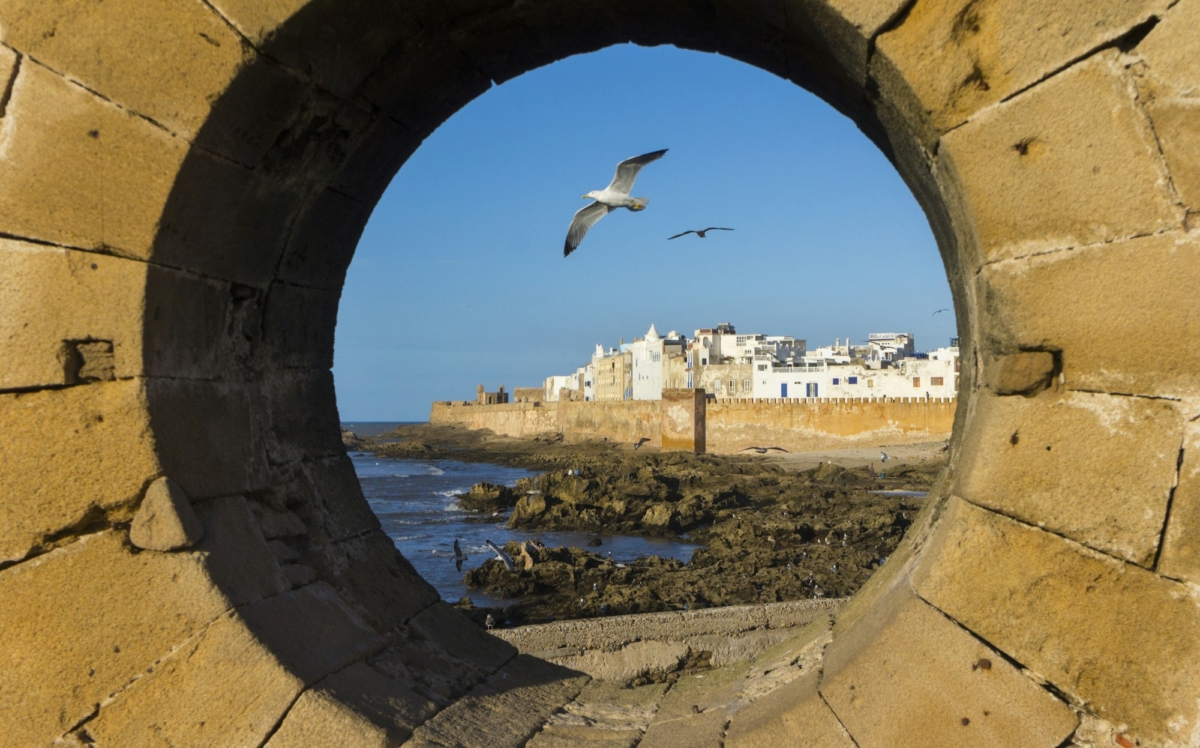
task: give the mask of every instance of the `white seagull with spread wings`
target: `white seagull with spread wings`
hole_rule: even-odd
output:
[[[591,227],[610,212],[618,208],[626,208],[635,212],[644,210],[649,202],[647,198],[630,197],[630,193],[638,175],[643,166],[662,157],[668,150],[664,149],[624,160],[618,164],[615,175],[611,183],[604,190],[594,190],[582,196],[586,199],[592,199],[596,201],[581,209],[576,213],[569,228],[564,247],[564,258],[572,253],[580,244]]]

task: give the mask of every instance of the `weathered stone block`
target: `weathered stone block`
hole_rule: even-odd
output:
[[[933,137],[967,120],[972,114],[1052,75],[1078,58],[1121,36],[1166,8],[1169,0],[1023,0],[1017,1],[936,0],[911,6],[898,26],[877,39],[878,62],[875,73],[888,85],[910,87],[914,101],[902,103],[914,120],[928,117]]]
[[[327,370],[297,370],[284,368],[269,375],[264,380],[266,446],[272,464],[282,464],[305,459],[322,459],[344,453],[340,431],[332,373]]]
[[[1188,745],[1200,721],[1200,706],[1194,696],[1200,691],[1200,615],[1193,594],[1185,586],[1089,550],[1062,538],[953,499],[938,528],[914,584],[927,600],[1104,719],[1128,725],[1125,734],[1150,744]]]
[[[149,481],[161,472],[150,427],[144,390],[139,381],[118,381],[36,392],[0,395],[0,447],[2,451],[0,480],[0,561],[22,559],[30,550],[43,544],[53,547],[59,534],[72,527],[78,531],[105,518],[126,520],[132,517],[134,506]]]
[[[1200,4],[1195,0],[1182,0],[1173,5],[1162,17],[1161,21],[1137,47],[1135,53],[1145,59],[1155,77],[1164,83],[1176,94],[1183,96],[1194,96],[1200,92],[1200,71],[1196,64],[1200,43],[1194,31],[1200,26]]]
[[[278,282],[271,285],[264,308],[264,337],[272,347],[269,353],[272,365],[293,368],[332,369],[334,331],[337,317],[338,292],[305,288]]]
[[[5,5],[4,41],[58,72],[185,137],[194,136],[204,123],[212,104],[252,54],[228,25],[201,3],[148,3],[136,0],[96,3],[80,0],[49,4],[35,0],[16,0]]]
[[[821,694],[860,748],[896,748],[937,745],[960,747],[1010,745],[1056,747],[1074,731],[1078,720],[1070,708],[1012,666],[1007,660],[912,594],[911,589],[899,586],[875,604],[875,623],[864,638],[858,635],[841,647],[836,639],[830,649],[833,667],[827,669],[820,687]],[[845,650],[834,655],[834,647]]]
[[[1026,351],[988,357],[985,367],[985,385],[998,395],[1032,395],[1050,386],[1055,374],[1056,365],[1053,353],[1042,351]]]
[[[359,89],[361,94],[389,115],[405,125],[418,138],[423,139],[452,114],[491,87],[492,83],[455,47],[446,39],[426,32],[397,47]]]
[[[109,695],[120,691],[178,644],[183,643],[226,610],[230,601],[210,583],[200,553],[130,553],[119,532],[108,531],[83,537],[68,545],[0,572],[0,629],[5,633],[0,648],[5,665],[0,671],[0,724],[4,725],[5,742],[14,745],[45,745],[89,715]],[[103,590],[102,596],[87,592]]]
[[[325,543],[336,543],[380,527],[378,519],[366,501],[350,458],[343,453],[334,457],[300,463],[301,472],[296,489],[295,497],[304,502],[304,507],[297,507],[296,511],[307,512],[307,525],[315,540]]]
[[[789,683],[750,704],[734,714],[727,730],[724,745],[728,748],[770,748],[797,743],[825,748],[857,748],[854,742],[817,691],[818,674],[814,672]]]
[[[87,726],[95,741],[115,745],[144,745],[152,737],[161,744],[211,745],[215,744],[260,745],[305,686],[345,667],[381,648],[383,643],[351,613],[328,586],[319,583],[241,608],[225,615],[155,666],[154,670],[128,688]]]
[[[90,249],[104,249],[143,258],[148,257],[161,213],[186,152],[186,144],[157,127],[104,100],[26,57],[22,60],[0,128],[6,155],[0,162],[0,221],[6,234]]]
[[[302,694],[268,742],[265,748],[277,748],[345,745],[366,748],[370,746],[395,748],[410,736],[414,727],[433,715],[437,708],[435,704],[419,696],[404,684],[387,677],[365,664],[357,663],[320,681]]]
[[[139,373],[149,376],[202,379],[217,379],[222,373],[223,364],[227,363],[225,351],[230,290],[229,284],[187,273],[151,266],[147,273],[143,293],[134,296],[135,301],[142,301],[136,317],[142,324],[140,344],[142,360]]]
[[[298,219],[283,256],[278,277],[288,282],[327,290],[336,294],[341,290],[348,265],[374,205],[366,203],[331,190],[324,190],[310,202]]]
[[[782,6],[786,15],[786,24],[794,29],[803,29],[809,36],[827,49],[841,65],[846,76],[860,85],[866,84],[870,39],[905,6],[903,0],[888,0],[881,2],[870,0],[788,0]]]
[[[985,261],[1109,241],[1161,231],[1179,224],[1180,216],[1166,187],[1166,176],[1153,134],[1134,102],[1135,94],[1117,52],[1104,52],[1078,64],[1015,98],[993,107],[942,138],[937,160],[959,186]]]
[[[1200,238],[1172,233],[987,265],[977,280],[978,294],[989,320],[984,346],[1000,350],[1022,347],[1036,347],[1060,350],[1065,385],[1069,388],[1148,395],[1187,396],[1199,395],[1195,373],[1200,364],[1200,354],[1185,346],[1162,356],[1164,341],[1200,334],[1200,306],[1191,302],[1200,283]]]
[[[1200,129],[1195,125],[1200,119],[1200,98],[1177,98],[1173,99],[1160,99],[1150,102],[1147,107],[1173,183],[1185,203],[1193,208],[1200,208]]]
[[[348,95],[361,80],[378,66],[383,56],[394,46],[419,28],[405,3],[358,0],[321,1],[275,0],[260,2],[253,0],[214,0],[213,6],[264,52],[297,70],[306,71],[321,86],[339,96]]]
[[[1067,536],[1089,546],[1146,566],[1152,562],[1157,549],[1183,436],[1184,420],[1174,402],[1086,393],[1048,394],[1035,399],[979,397],[961,445],[960,462],[952,491],[970,501]]]
[[[73,383],[66,348],[101,341],[111,346],[112,377],[123,378],[152,374],[209,378],[216,376],[220,359],[220,339],[224,331],[227,287],[201,278],[118,257],[0,239],[0,335],[6,367],[0,374],[0,389]],[[54,309],[53,315],[40,312],[47,304]]]
[[[250,170],[241,165],[194,148],[180,167],[168,200],[161,207],[152,258],[155,262],[200,273],[212,277],[258,287],[265,286],[274,275],[288,232],[304,196],[304,183],[281,177],[264,168]],[[284,159],[298,154],[281,154]]]
[[[409,628],[418,635],[435,644],[453,657],[473,663],[488,672],[494,671],[514,657],[518,652],[512,645],[486,633],[455,609],[443,602],[437,602],[423,610],[409,621]]]
[[[255,523],[245,500],[242,496],[214,498],[195,505],[195,510],[204,528],[204,538],[194,549],[204,554],[206,567],[213,581],[230,599],[235,607],[273,596],[290,588],[281,577],[281,571]]]
[[[422,578],[396,548],[393,541],[380,530],[375,530],[332,545],[310,545],[303,562],[315,569],[319,578],[333,584],[366,620],[382,634],[403,624],[418,612],[439,600],[438,592]]]
[[[729,714],[723,709],[719,708],[711,711],[679,717],[672,721],[653,723],[647,729],[643,738],[638,744],[639,748],[722,748],[725,727],[729,720]]]
[[[250,491],[265,480],[265,460],[255,438],[249,399],[243,386],[235,383],[153,379],[146,386],[151,426],[155,435],[156,452],[162,462],[163,471],[169,475],[195,500]]]
[[[1156,570],[1162,574],[1196,584],[1200,584],[1200,422],[1192,421],[1187,424],[1177,485],[1174,490],[1161,553]]]
[[[367,205],[374,206],[403,164],[421,144],[421,139],[388,117],[376,117],[344,161],[332,184],[333,188],[362,202]]]
[[[523,746],[538,728],[557,710],[576,696],[587,681],[588,677],[526,655],[518,655],[484,683],[416,729],[408,745],[413,747],[456,745],[465,748],[503,748]],[[495,719],[498,714],[504,714],[504,719]]]
[[[68,341],[104,340],[112,342],[115,370],[120,377],[130,376],[140,372],[141,330],[139,296],[145,281],[147,264],[118,258],[0,239],[0,347],[5,365],[0,372],[0,388],[21,388],[67,384],[65,349]],[[47,304],[54,308],[54,314],[43,313]]]
[[[157,551],[172,551],[192,546],[204,535],[204,527],[196,515],[185,492],[169,477],[161,477],[150,484],[130,526],[129,540],[139,548]]]

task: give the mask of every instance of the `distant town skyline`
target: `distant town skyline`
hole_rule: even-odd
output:
[[[857,343],[878,329],[912,332],[919,350],[939,348],[957,334],[953,313],[933,313],[952,304],[945,274],[926,219],[894,168],[848,119],[793,84],[728,58],[670,48],[620,46],[554,63],[487,92],[438,128],[405,165],[378,204],[351,264],[339,311],[334,370],[341,416],[345,421],[426,419],[431,400],[472,398],[477,385],[538,386],[547,372],[567,371],[581,364],[594,344],[614,345],[649,328],[686,332],[728,321],[747,332],[796,336],[816,348],[848,335]],[[649,208],[636,214],[621,210],[596,226],[580,250],[563,259],[562,240],[583,192],[605,185],[617,160],[660,147],[671,151],[640,176],[635,194],[650,196]],[[734,231],[666,241],[683,230],[712,225],[734,227]]]

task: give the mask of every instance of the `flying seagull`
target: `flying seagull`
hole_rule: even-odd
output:
[[[938,310],[934,312],[931,316],[936,316],[936,314],[950,310],[944,308]]]
[[[572,253],[580,244],[591,227],[610,212],[618,208],[626,208],[634,212],[645,210],[649,199],[631,197],[630,192],[641,169],[645,165],[662,157],[668,150],[664,149],[624,160],[618,164],[615,175],[611,183],[604,190],[594,190],[582,196],[586,199],[592,199],[596,201],[581,209],[576,213],[569,228],[564,247],[564,258]]]
[[[463,563],[469,559],[462,552],[458,539],[456,538],[453,543],[454,557],[457,572],[461,572]]]
[[[887,463],[885,462],[889,460],[889,455],[885,452],[881,452],[881,462]]]
[[[642,446],[647,443],[651,441],[649,438],[641,437],[633,446],[633,450],[638,450]]]
[[[497,546],[491,540],[485,540],[487,546],[493,550],[497,557],[504,565],[509,572],[514,572],[514,565],[510,556]]]
[[[668,238],[669,241],[690,234],[695,234],[702,239],[706,238],[707,232],[715,230],[730,231],[735,230],[731,228],[715,227],[710,227],[702,230],[692,230],[686,231]]]

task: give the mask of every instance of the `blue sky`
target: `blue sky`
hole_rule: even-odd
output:
[[[892,166],[849,120],[803,89],[756,68],[719,56],[663,47],[620,46],[567,59],[493,88],[460,111],[429,137],[394,179],[376,207],[349,270],[339,310],[333,365],[342,420],[426,420],[432,400],[472,398],[476,385],[537,386],[547,375],[569,373],[588,360],[596,343],[611,345],[644,334],[652,321],[663,334],[732,322],[741,331],[807,338],[810,348],[847,335],[860,342],[872,331],[914,332],[919,350],[944,346],[955,333],[953,313],[931,314],[952,304],[948,284],[926,217]],[[633,194],[651,199],[647,211],[616,211],[598,224],[569,259],[561,256],[565,230],[587,191],[606,187],[619,160],[663,147],[670,153],[642,171]],[[666,241],[677,232],[713,225],[734,227],[736,231]]]

